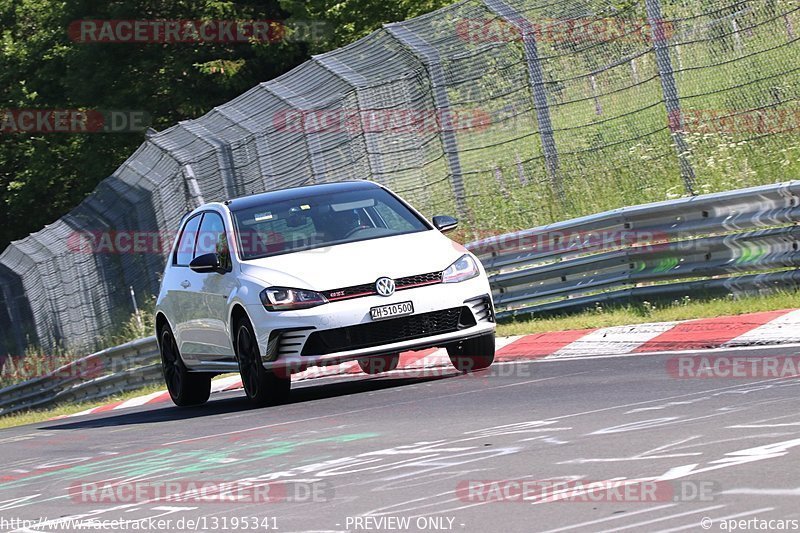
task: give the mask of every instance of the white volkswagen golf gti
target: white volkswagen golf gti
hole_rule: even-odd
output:
[[[156,307],[156,327],[166,383],[173,402],[181,406],[202,404],[209,399],[211,378],[219,373],[240,372],[247,396],[259,406],[279,402],[289,394],[291,374],[310,367],[356,360],[363,371],[370,374],[396,369],[401,351],[445,347],[454,366],[464,372],[486,368],[494,360],[494,312],[488,280],[480,262],[462,246],[441,234],[456,227],[457,220],[446,216],[433,217],[432,224],[390,190],[369,181],[356,181],[308,186],[264,193],[199,207],[183,219],[165,269]]]

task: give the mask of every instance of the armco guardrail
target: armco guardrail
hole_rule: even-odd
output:
[[[777,184],[631,207],[481,240],[467,245],[481,260],[489,274],[499,318],[542,312],[575,310],[611,301],[719,293],[737,293],[770,288],[800,286],[800,203],[800,181]],[[87,356],[42,377],[0,390],[0,415],[66,401],[86,401],[160,382],[162,377],[156,337],[149,337]]]
[[[699,291],[737,293],[771,287],[797,286],[800,275],[795,271],[800,265],[800,228],[794,226],[800,218],[800,181],[789,182],[624,208],[586,217],[480,240],[467,245],[481,260],[489,274],[499,318],[548,311],[569,311],[613,300],[695,294]]]
[[[140,388],[146,385],[159,382],[163,380],[159,352],[155,337],[149,337],[97,352],[63,366],[45,375],[0,390],[0,416],[23,410],[45,407],[57,403],[89,401]]]

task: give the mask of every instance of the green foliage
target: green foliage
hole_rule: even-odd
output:
[[[0,109],[81,109],[146,111],[152,118],[152,126],[159,131],[182,120],[195,118],[264,81],[272,79],[306,60],[310,54],[325,51],[352,41],[387,22],[409,18],[448,3],[441,0],[406,0],[389,3],[374,0],[291,2],[276,0],[256,0],[246,3],[211,0],[103,2],[83,0],[0,0]],[[134,133],[50,134],[0,134],[0,218],[5,222],[0,228],[0,251],[11,241],[44,227],[74,207],[104,178],[111,174],[144,140],[141,132]],[[67,30],[71,22],[84,19],[284,20],[301,23],[314,19],[326,30],[316,33],[312,42],[292,38],[276,42],[176,44],[84,43],[72,42]]]
[[[62,350],[57,350],[52,354],[44,354],[33,347],[29,347],[22,358],[12,357],[7,357],[0,367],[0,388],[37,378],[54,371],[77,358],[71,354]]]
[[[329,39],[311,48],[315,53],[346,45],[380,28],[382,24],[403,21],[424,14],[453,3],[453,0],[395,0],[388,2],[372,0],[281,0],[281,6],[299,19],[323,20],[331,30]]]
[[[56,370],[63,365],[84,357],[89,354],[57,347],[51,354],[45,353],[35,345],[30,345],[26,349],[23,357],[7,357],[0,366],[0,388],[35,378]],[[132,314],[119,324],[112,333],[99,340],[98,350],[114,347],[135,340],[154,335],[155,331],[155,298],[151,296],[137,314]]]

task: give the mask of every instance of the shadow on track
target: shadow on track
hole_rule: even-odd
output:
[[[201,406],[180,408],[169,403],[160,408],[133,412],[123,412],[119,414],[97,415],[88,419],[71,422],[56,421],[36,428],[44,430],[69,430],[134,425],[142,425],[183,420],[246,411],[267,411],[280,409],[288,405],[376,391],[457,377],[461,375],[454,370],[452,374],[424,377],[398,377],[384,376],[298,387],[294,384],[289,400],[279,405],[261,408],[254,408],[241,391],[235,391],[236,397],[224,397],[216,399],[214,394],[208,403]],[[232,393],[218,393],[218,395],[226,395]]]

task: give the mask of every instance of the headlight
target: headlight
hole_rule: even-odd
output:
[[[279,287],[271,287],[263,290],[260,294],[260,298],[265,308],[269,311],[278,311],[304,309],[313,307],[327,303],[327,300],[320,294],[313,291],[298,289]]]
[[[472,256],[465,254],[447,268],[443,273],[442,282],[445,283],[455,283],[464,281],[478,276],[480,272],[476,263]]]

